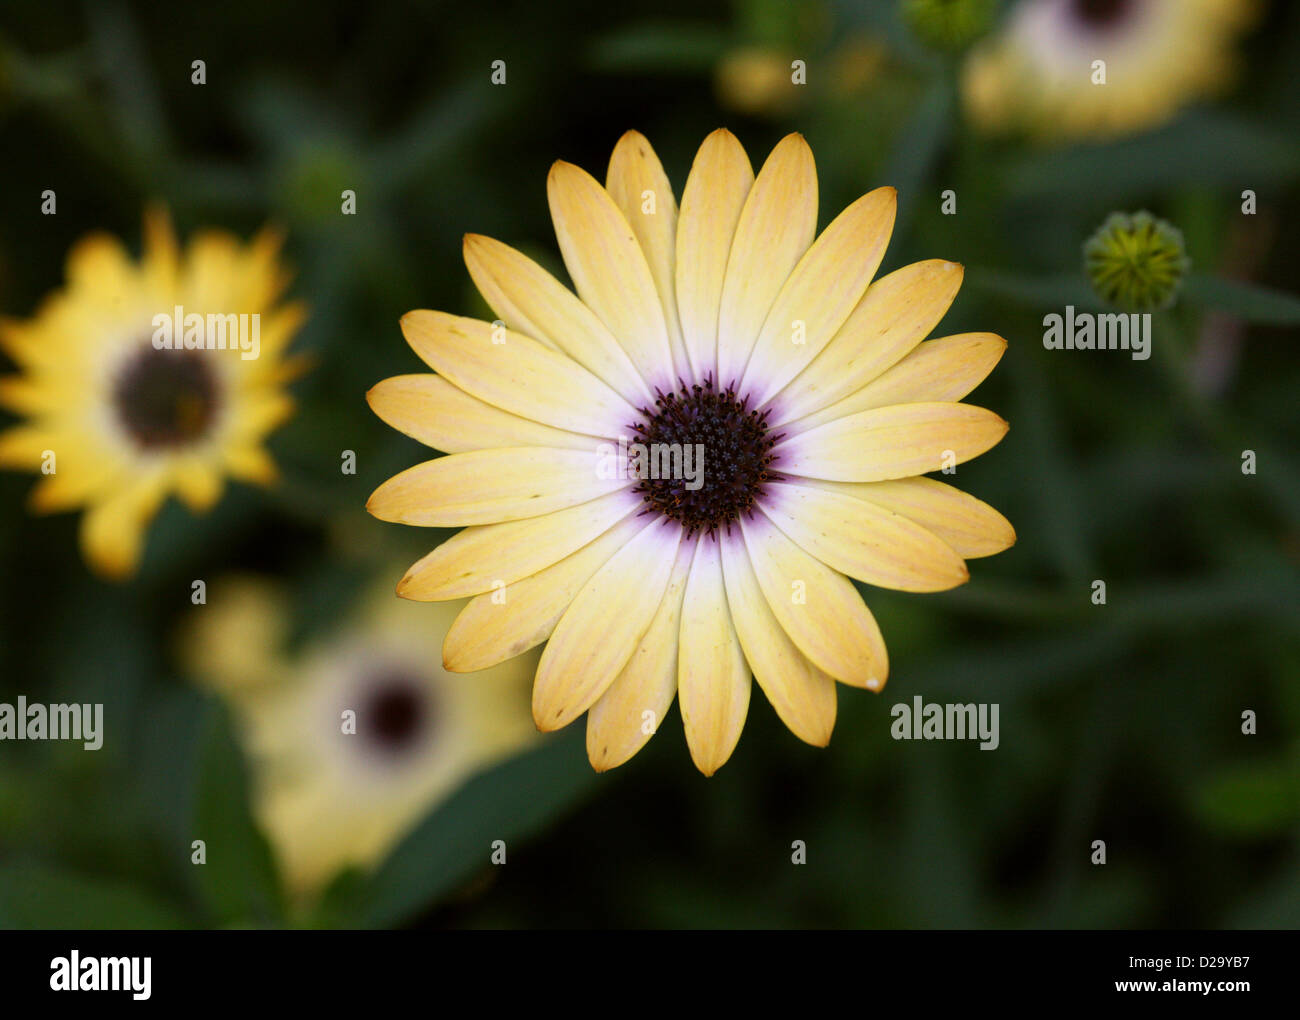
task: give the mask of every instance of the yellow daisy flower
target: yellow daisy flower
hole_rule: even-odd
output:
[[[1165,122],[1183,105],[1219,91],[1231,75],[1234,55],[1231,45],[1236,35],[1252,21],[1258,6],[1253,0],[1021,0],[1012,10],[1002,31],[973,50],[963,71],[963,94],[975,122],[993,131],[1021,129],[1047,137],[1104,137],[1139,131]],[[1104,84],[1100,76],[1095,61],[1104,61]]]
[[[468,677],[448,675],[438,664],[443,637],[462,604],[448,603],[434,611],[394,599],[388,586],[366,597],[351,621],[299,653],[287,652],[288,600],[266,580],[234,578],[213,586],[206,607],[196,610],[183,648],[193,674],[230,704],[251,764],[253,807],[293,897],[310,897],[346,866],[366,867],[381,860],[418,820],[477,771],[533,744],[539,738],[526,709],[526,691],[537,661],[536,652]]]
[[[0,434],[0,466],[37,471],[44,476],[31,493],[31,506],[40,513],[85,507],[79,532],[84,557],[93,568],[112,579],[131,575],[138,565],[145,530],[165,498],[174,492],[195,512],[207,510],[218,500],[226,477],[265,484],[275,479],[275,466],[262,445],[266,435],[288,417],[293,406],[282,385],[301,368],[283,354],[305,314],[299,303],[276,304],[288,278],[278,263],[279,236],[266,230],[246,246],[222,231],[202,232],[182,255],[165,212],[154,209],[145,215],[145,254],[137,264],[114,237],[98,234],[84,238],[68,256],[66,286],[48,297],[32,320],[0,320],[0,344],[22,371],[0,379],[0,404],[30,419]]]
[[[388,424],[451,455],[417,465],[382,484],[367,506],[381,520],[465,529],[413,565],[397,592],[416,601],[473,597],[447,634],[443,662],[456,671],[483,668],[546,641],[533,687],[533,718],[542,731],[561,728],[586,712],[589,760],[599,771],[623,763],[642,747],[677,696],[691,756],[710,775],[730,757],[747,716],[752,674],[788,728],[812,745],[828,743],[836,714],[835,681],[879,691],[887,678],[887,654],[876,623],[849,578],[916,592],[948,589],[969,579],[964,559],[998,552],[1014,542],[1013,529],[997,511],[946,484],[917,476],[976,456],[1000,441],[1008,425],[992,412],[958,402],[992,370],[1006,346],[995,334],[970,333],[921,342],[950,306],[962,278],[962,267],[939,259],[907,266],[872,282],[893,227],[896,192],[882,187],[855,201],[816,237],[818,190],[812,152],[799,134],[781,140],[757,175],[735,136],[719,129],[699,148],[678,208],[662,167],[645,137],[629,131],[614,150],[605,187],[571,163],[556,162],[547,181],[552,218],[577,297],[535,263],[498,241],[470,234],[463,245],[469,272],[498,319],[490,324],[433,311],[411,311],[401,321],[406,340],[437,374],[390,378],[369,391],[370,405]]]

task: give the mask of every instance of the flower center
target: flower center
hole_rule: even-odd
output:
[[[387,756],[399,756],[419,742],[431,726],[432,712],[424,681],[414,675],[393,669],[370,681],[368,692],[358,711],[358,731],[369,746]]]
[[[648,511],[680,522],[689,537],[697,532],[711,533],[720,528],[729,530],[731,522],[750,510],[774,475],[772,448],[783,434],[771,434],[767,423],[768,411],[749,410],[748,397],[738,398],[733,387],[720,392],[709,378],[702,384],[684,385],[675,393],[656,392],[655,408],[641,408],[646,420],[631,427],[639,437],[630,452],[630,470],[640,481],[635,490],[640,494]],[[647,461],[657,468],[681,466],[682,470],[644,472]]]
[[[1072,8],[1077,18],[1088,26],[1094,28],[1108,28],[1124,18],[1135,4],[1135,0],[1072,0]]]
[[[214,420],[218,402],[218,379],[201,350],[158,350],[149,344],[124,364],[113,385],[112,402],[122,426],[136,444],[144,450],[168,449],[193,443],[204,435]]]

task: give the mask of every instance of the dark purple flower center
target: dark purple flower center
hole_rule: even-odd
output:
[[[689,477],[680,472],[668,472],[668,477],[648,477],[635,471],[640,450],[632,448],[629,467],[640,480],[636,488],[645,503],[644,513],[654,513],[679,522],[689,535],[730,529],[731,523],[750,510],[774,475],[772,447],[784,435],[772,433],[767,423],[768,412],[748,409],[748,397],[738,398],[733,387],[720,392],[709,378],[701,384],[682,384],[678,391],[666,394],[656,390],[655,408],[641,408],[645,420],[630,427],[638,434],[635,442],[663,463],[688,463],[696,472]]]

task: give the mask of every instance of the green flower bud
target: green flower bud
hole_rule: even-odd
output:
[[[1144,211],[1134,214],[1112,213],[1083,246],[1085,271],[1097,295],[1111,305],[1132,310],[1145,311],[1166,308],[1173,304],[1180,284],[1190,267],[1181,232],[1168,223]]]

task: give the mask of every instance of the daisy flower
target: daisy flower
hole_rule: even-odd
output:
[[[526,709],[526,694],[538,654],[525,655],[470,677],[450,676],[438,663],[443,636],[464,603],[447,603],[434,610],[393,599],[389,585],[364,597],[356,612],[334,632],[297,652],[288,651],[289,603],[285,594],[265,580],[239,577],[214,584],[207,605],[195,611],[183,647],[192,674],[231,706],[250,763],[254,812],[273,849],[281,875],[295,899],[309,898],[345,867],[367,867],[381,860],[415,823],[481,769],[533,745],[539,738]]]
[[[98,234],[84,238],[68,256],[66,286],[48,297],[32,320],[0,320],[0,345],[21,371],[0,379],[0,404],[29,419],[0,434],[0,466],[35,471],[44,475],[30,496],[36,513],[83,508],[79,541],[88,564],[107,578],[124,578],[137,569],[146,528],[166,497],[173,492],[196,513],[207,510],[219,499],[226,477],[265,484],[275,479],[275,466],[262,445],[266,435],[288,417],[293,407],[282,386],[301,367],[283,354],[305,314],[301,304],[276,304],[288,278],[278,263],[279,238],[267,230],[245,246],[223,231],[198,234],[182,254],[165,213],[154,209],[145,215],[145,255],[135,263],[115,238]]]
[[[478,670],[544,642],[531,702],[538,728],[556,730],[586,713],[588,756],[598,771],[621,764],[645,744],[677,697],[691,756],[702,773],[713,774],[733,753],[748,710],[752,674],[786,726],[807,743],[827,744],[836,715],[836,682],[879,691],[889,669],[881,633],[850,578],[907,591],[940,591],[968,580],[964,559],[999,552],[1015,540],[1010,524],[987,505],[923,474],[976,456],[1000,441],[1008,425],[992,412],[958,402],[989,373],[1006,346],[995,334],[970,333],[921,342],[944,315],[963,277],[960,265],[938,260],[909,265],[873,282],[896,215],[894,189],[878,188],[853,203],[816,237],[817,181],[811,150],[799,134],[781,140],[756,176],[737,138],[719,129],[699,148],[678,208],[664,171],[645,137],[629,131],[613,152],[605,187],[571,163],[554,164],[547,188],[557,238],[577,295],[515,249],[477,234],[464,238],[467,269],[498,319],[491,324],[434,311],[410,311],[400,323],[407,341],[435,373],[388,378],[369,392],[370,406],[392,426],[450,455],[412,467],[378,487],[367,507],[384,521],[465,529],[418,561],[399,582],[398,594],[417,601],[473,597],[449,631],[442,653],[450,670]],[[683,468],[692,449],[699,463],[693,478]]]
[[[1010,13],[1002,31],[972,51],[963,72],[963,94],[974,121],[991,131],[1018,129],[1053,137],[1114,136],[1150,128],[1167,120],[1183,105],[1218,91],[1228,81],[1233,65],[1232,41],[1252,19],[1258,6],[1253,0],[1020,0]],[[1094,83],[1094,61],[1105,61],[1105,84]]]

